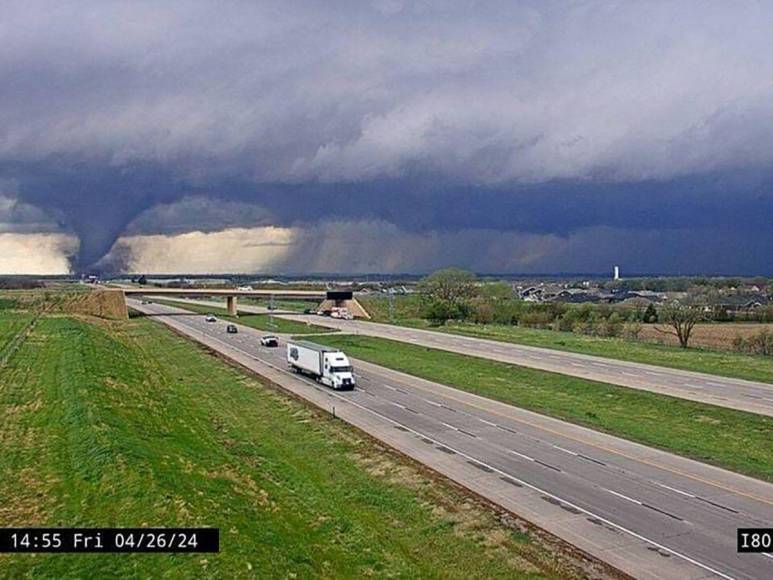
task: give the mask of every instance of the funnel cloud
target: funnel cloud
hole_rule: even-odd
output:
[[[70,1],[4,5],[0,38],[0,272],[105,270],[218,272],[387,271],[420,272],[451,264],[487,272],[607,271],[613,262],[632,272],[773,274],[773,84],[773,44],[767,23],[773,20],[773,5],[759,3],[544,1],[500,2],[382,1],[218,3],[192,2],[139,3]]]

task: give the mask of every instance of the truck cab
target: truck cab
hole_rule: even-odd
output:
[[[339,351],[323,353],[323,372],[320,380],[325,384],[337,390],[343,390],[353,388],[355,384],[353,369],[348,359],[344,353]]]

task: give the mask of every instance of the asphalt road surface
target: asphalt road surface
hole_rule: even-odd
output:
[[[159,304],[142,305],[132,299],[131,306],[176,329],[376,437],[395,448],[592,555],[638,578],[773,578],[773,555],[736,553],[736,528],[773,526],[773,485],[554,419],[354,359],[358,388],[349,392],[334,392],[288,370],[283,339],[280,349],[260,347],[258,339],[262,333],[240,325],[238,334],[226,334],[224,321],[206,323],[203,316]]]
[[[773,384],[762,383],[593,356],[477,338],[371,322],[339,320],[320,316],[285,313],[274,313],[279,316],[339,329],[344,332],[390,339],[477,357],[633,388],[773,417]],[[238,309],[244,312],[267,313],[267,308],[240,305]],[[189,301],[193,303],[223,307],[222,303],[207,301]]]

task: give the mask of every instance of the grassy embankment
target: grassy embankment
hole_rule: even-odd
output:
[[[673,346],[613,338],[601,338],[556,331],[505,325],[483,325],[471,323],[454,322],[432,328],[426,320],[419,318],[418,302],[412,295],[400,306],[400,298],[395,301],[395,323],[406,326],[525,345],[606,357],[616,359],[762,382],[773,383],[773,358],[694,348],[684,349]],[[389,322],[386,299],[379,297],[362,301],[376,321]]]
[[[769,481],[773,481],[773,418],[611,385],[383,339],[348,335],[318,337],[314,341],[340,348],[351,356],[511,404],[586,426]]]
[[[229,316],[224,306],[222,307],[184,302],[164,300],[152,300],[156,303],[180,308],[202,314],[211,314],[223,319],[268,332],[295,334],[335,332],[333,329],[294,320],[279,318],[275,316],[271,317],[266,314],[260,314],[240,313],[238,317]]]
[[[286,299],[274,299],[273,304],[276,309],[300,313],[309,308],[316,308],[319,304],[319,300],[315,301]],[[247,297],[239,297],[239,303],[242,304],[266,307],[269,305],[269,300],[264,298],[262,299]]]
[[[24,329],[34,316],[25,312],[18,312],[5,310],[0,307],[0,360],[2,360],[5,351],[18,333]]]
[[[331,417],[266,388],[259,381],[218,360],[148,319],[96,324],[63,316],[45,317],[0,373],[0,522],[7,526],[218,526],[221,530],[221,553],[200,555],[0,555],[0,577],[359,577],[370,575],[413,577],[563,577],[575,571],[538,539],[502,524],[494,513]]]

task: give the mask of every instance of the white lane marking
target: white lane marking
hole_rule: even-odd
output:
[[[392,386],[387,384],[383,384],[384,387],[394,391],[398,391],[397,390],[396,388]]]
[[[443,407],[443,405],[439,403],[432,401],[428,399],[424,399],[420,397],[418,397],[419,399],[424,401],[436,407],[441,408]]]
[[[398,407],[402,409],[403,409],[407,408],[405,406],[401,404],[396,402],[390,401],[391,404]]]
[[[455,431],[459,431],[459,429],[458,428],[454,426],[441,421],[440,422],[441,424]]]
[[[692,494],[667,485],[661,483],[655,482],[656,484],[657,485],[664,488],[679,494],[692,498],[696,498],[696,496]]]
[[[632,377],[638,377],[639,375],[635,373],[625,372],[627,371],[621,371],[621,374],[624,375]]]
[[[331,396],[400,427],[413,434],[427,439],[438,445],[451,449],[461,457],[477,462],[488,467],[498,474],[509,478],[530,489],[559,501],[615,528],[624,533],[667,552],[707,571],[727,580],[736,580],[736,579],[682,553],[675,550],[580,506],[566,500],[556,495],[485,462],[478,459],[450,445],[441,442],[434,438],[395,420],[337,393],[330,393]],[[250,353],[227,344],[213,336],[208,336],[212,340],[220,342],[265,365],[291,377],[299,378],[285,369],[281,368]],[[318,386],[313,383],[307,383],[314,387]],[[190,326],[180,322],[180,326]]]
[[[536,460],[535,459],[526,455],[525,455],[513,450],[510,450],[510,453],[530,461],[534,462]]]
[[[478,418],[479,421],[490,426],[497,427],[497,424],[481,418]]]
[[[576,456],[579,454],[575,452],[564,448],[554,444],[551,446],[559,450],[572,455]]]
[[[602,489],[604,489],[610,493],[623,499],[636,504],[638,505],[642,505],[642,502],[639,501],[629,497],[623,494],[604,488]]]
[[[698,385],[690,383],[684,383],[684,386],[694,388],[701,389],[705,387],[702,385]]]

